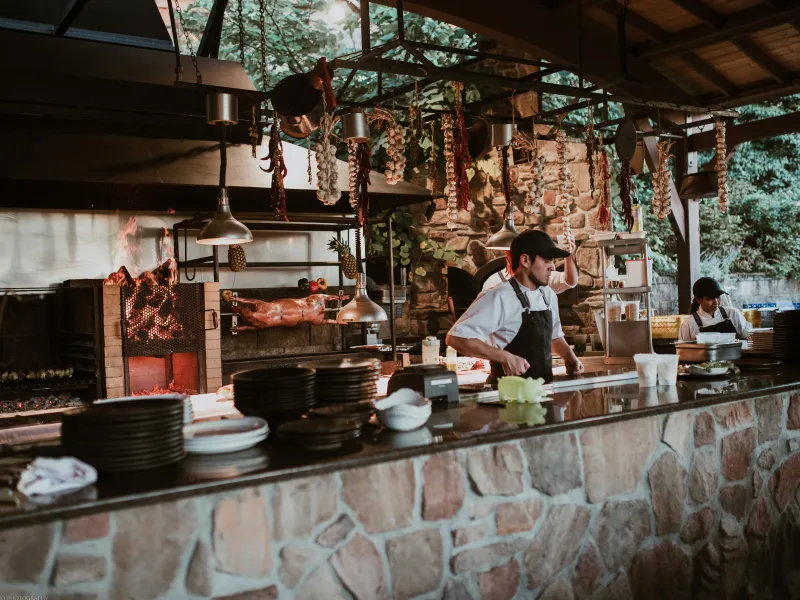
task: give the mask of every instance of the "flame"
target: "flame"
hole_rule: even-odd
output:
[[[138,275],[141,271],[136,264],[139,257],[140,250],[140,246],[136,240],[136,235],[138,231],[138,225],[135,216],[131,216],[128,220],[120,229],[116,235],[116,240],[115,261],[117,264],[128,265],[129,269],[133,276]]]
[[[160,249],[161,259],[163,261],[174,258],[174,248],[173,243],[172,232],[167,228],[163,228],[163,235],[161,239],[160,245]]]

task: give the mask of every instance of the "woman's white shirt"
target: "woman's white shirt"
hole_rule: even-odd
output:
[[[743,337],[747,336],[752,328],[751,324],[745,319],[742,313],[738,309],[730,307],[725,307],[725,310],[739,336]],[[694,318],[691,315],[682,322],[680,329],[679,338],[682,341],[695,341],[699,328]],[[719,309],[716,310],[713,315],[707,313],[700,308],[696,311],[700,319],[703,327],[714,325],[724,320]]]

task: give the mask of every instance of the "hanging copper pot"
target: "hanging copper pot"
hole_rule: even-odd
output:
[[[475,160],[489,153],[491,149],[490,140],[490,127],[487,121],[480,117],[467,129],[467,144],[470,157]]]
[[[321,58],[310,73],[303,73],[291,75],[280,81],[271,92],[270,99],[273,107],[281,117],[281,130],[286,134],[294,138],[303,139],[319,127],[321,118],[326,109],[331,110],[336,109],[336,102],[331,83],[331,76],[325,58]]]

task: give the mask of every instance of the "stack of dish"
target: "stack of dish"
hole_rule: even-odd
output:
[[[112,403],[69,410],[63,413],[61,434],[64,453],[82,460],[96,468],[99,473],[106,473],[143,470],[172,464],[182,459],[184,455],[183,423],[184,419],[184,403],[178,399],[167,399]]]
[[[773,356],[779,358],[787,360],[800,360],[800,338],[797,336],[800,331],[800,310],[783,311],[776,312],[774,318]]]
[[[345,419],[303,419],[284,423],[277,428],[277,439],[282,442],[311,451],[322,451],[337,450],[346,442],[361,436],[362,421]]]
[[[307,415],[311,418],[340,419],[357,420],[366,425],[375,411],[371,402],[358,402],[351,403],[337,404],[318,406],[311,409]]]
[[[184,429],[184,440],[186,452],[197,454],[213,454],[235,452],[253,447],[267,438],[269,431],[267,423],[264,419],[257,417],[246,417],[239,419],[200,422],[189,426]]]
[[[232,376],[234,395],[234,406],[244,415],[261,417],[274,424],[297,419],[315,404],[315,369],[296,367],[281,367],[279,368],[265,368],[239,372]]]
[[[322,361],[303,365],[316,369],[316,395],[318,404],[342,404],[366,402],[373,402],[377,397],[378,388],[377,383],[380,377],[380,360],[370,358],[354,358],[349,359]]]
[[[179,400],[183,403],[184,409],[184,423],[188,425],[193,421],[193,410],[191,396],[180,394],[166,394],[164,395],[131,396],[107,399],[99,399],[94,401],[93,404],[98,405],[132,401],[155,400]]]
[[[773,349],[774,333],[773,329],[756,329],[752,331],[748,340],[748,348],[746,352],[750,354],[771,354]]]

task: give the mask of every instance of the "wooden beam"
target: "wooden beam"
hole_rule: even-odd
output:
[[[669,0],[674,4],[693,16],[713,29],[720,29],[727,19],[724,16],[717,13],[711,8],[698,0]]]
[[[225,10],[229,0],[214,0],[197,52],[197,56],[214,58],[218,58]]]
[[[729,149],[746,142],[761,139],[800,132],[800,112],[788,114],[726,127],[726,143]],[[714,130],[694,134],[688,138],[689,147],[691,151],[699,151],[716,148],[716,134]]]
[[[628,25],[639,31],[648,37],[654,42],[661,45],[668,44],[670,38],[669,33],[642,16],[628,8],[626,19]],[[599,9],[615,17],[621,13],[623,8],[619,3],[614,0],[607,0],[598,6]]]
[[[762,81],[747,87],[739,87],[733,95],[723,96],[708,95],[700,97],[699,101],[705,105],[722,105],[732,107],[766,101],[794,94],[800,93],[800,72],[788,73],[788,80],[785,84],[777,83],[771,79]]]
[[[405,0],[404,5],[406,10],[464,28],[514,48],[519,52],[529,52],[546,60],[576,67],[578,63],[578,26],[576,16],[570,11],[551,10],[537,2],[520,2],[516,0],[495,0],[490,4],[457,0]],[[624,78],[620,68],[617,49],[612,37],[597,28],[586,27],[583,32],[583,70],[585,78],[599,85],[608,87],[608,83],[616,81],[612,91],[635,97],[690,104],[693,98],[658,70],[633,57],[628,60],[628,78]],[[393,6],[394,0],[376,0],[377,3]],[[537,25],[532,30],[531,23]]]
[[[787,83],[788,79],[788,75],[781,65],[765,51],[748,37],[737,38],[731,42],[745,55],[774,79],[780,83]]]
[[[65,9],[62,13],[61,19],[54,29],[54,34],[57,36],[62,36],[68,30],[79,15],[89,0],[69,0]]]
[[[726,95],[731,96],[735,90],[734,85],[720,73],[694,53],[688,53],[681,56],[685,63],[698,73],[701,77],[714,85]]]
[[[632,49],[633,54],[648,61],[684,53],[695,49],[736,38],[758,31],[781,25],[800,16],[800,0],[789,0],[781,9],[773,9],[765,5],[758,5],[730,15],[722,26],[717,29],[711,29],[705,24],[691,27],[671,35],[669,44],[663,47],[650,42],[641,45]]]

